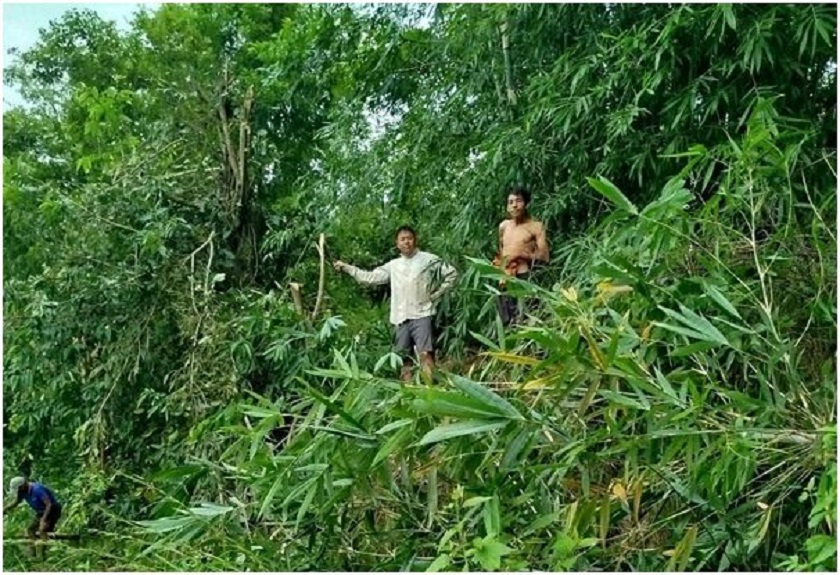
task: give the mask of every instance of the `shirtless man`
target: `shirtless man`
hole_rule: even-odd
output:
[[[549,251],[544,227],[542,223],[531,218],[527,209],[531,199],[530,192],[522,187],[513,187],[508,190],[507,203],[507,212],[510,217],[499,224],[499,254],[494,263],[502,268],[508,276],[521,277],[527,276],[537,262],[544,263],[549,262]],[[515,298],[507,295],[501,295],[499,302],[500,313],[504,326],[521,319],[522,313]]]

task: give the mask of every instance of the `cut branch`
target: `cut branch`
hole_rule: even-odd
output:
[[[319,242],[316,246],[320,257],[320,267],[319,284],[315,307],[312,314],[312,321],[314,322],[318,314],[322,302],[325,280],[325,251],[324,249],[325,237],[323,233],[319,236]]]

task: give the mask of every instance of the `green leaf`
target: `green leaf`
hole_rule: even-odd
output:
[[[686,325],[701,332],[709,338],[709,341],[713,341],[723,345],[730,345],[726,338],[709,320],[697,313],[681,304],[680,309],[684,316]]]
[[[715,343],[704,341],[699,341],[694,343],[678,347],[673,350],[669,353],[669,357],[680,357],[702,353],[718,346]]]
[[[723,13],[725,20],[726,24],[734,31],[736,30],[736,21],[734,12],[732,6],[728,4],[721,4],[719,6]]]
[[[808,554],[810,563],[816,566],[837,555],[837,542],[835,537],[820,534],[809,538],[806,542],[806,547]]]
[[[240,409],[244,415],[259,419],[281,416],[283,414],[277,409],[271,409],[258,406],[248,405],[243,404]]]
[[[307,385],[307,390],[314,399],[325,406],[328,410],[337,415],[346,422],[359,431],[361,431],[367,434],[367,429],[355,418],[348,413],[335,402],[325,396],[310,386]]]
[[[329,369],[319,369],[309,369],[305,371],[305,373],[316,376],[332,379],[356,379],[352,373],[352,372]],[[359,374],[361,378],[368,379],[372,377],[368,374]]]
[[[319,430],[331,434],[339,435],[345,437],[363,440],[367,442],[374,441],[376,440],[375,436],[353,432],[333,426],[333,427],[314,425],[310,425],[306,428],[309,430]]]
[[[598,179],[587,177],[587,182],[596,190],[612,202],[619,208],[628,212],[634,215],[638,215],[638,210],[634,204],[613,184],[608,179],[598,175]]]
[[[560,533],[555,539],[552,544],[552,549],[557,556],[557,559],[562,559],[567,558],[573,555],[577,546],[577,540],[566,533]]]
[[[458,417],[472,419],[498,419],[504,415],[501,411],[484,403],[463,395],[459,393],[434,389],[423,389],[415,392],[418,398],[412,402],[412,408],[419,412],[440,417]]]
[[[521,455],[526,446],[533,439],[536,432],[534,429],[524,428],[510,442],[504,452],[500,465],[500,470],[507,471],[515,467],[518,463]]]
[[[470,331],[470,335],[486,347],[491,350],[499,350],[500,346],[497,343],[493,342],[484,336],[476,332]]]
[[[689,337],[721,345],[729,345],[728,341],[719,330],[715,327],[704,317],[688,309],[680,303],[681,314],[663,306],[657,306],[669,316],[683,324],[685,327],[672,325],[659,322],[652,322],[656,325],[677,333],[680,333]]]
[[[437,572],[445,570],[450,566],[451,560],[449,555],[444,553],[436,558],[429,566],[426,570],[426,572]]]
[[[277,492],[282,485],[288,482],[288,477],[281,473],[275,480],[268,492],[261,505],[259,512],[259,517],[265,517],[268,510],[272,503]]]
[[[695,544],[697,533],[697,526],[692,526],[688,528],[684,537],[676,547],[672,556],[666,568],[669,571],[685,571],[689,561]]]
[[[183,479],[190,477],[204,470],[203,466],[195,465],[184,465],[176,467],[165,469],[151,475],[150,478],[154,481],[169,481]]]
[[[312,483],[297,513],[295,525],[297,528],[305,515],[308,511],[319,488],[318,482],[312,482]]]
[[[646,402],[637,401],[627,395],[609,390],[601,389],[598,393],[612,402],[618,404],[646,411],[650,409],[650,404]]]
[[[739,313],[728,299],[714,286],[704,282],[704,287],[707,294],[726,311],[738,319],[742,319]]]
[[[496,538],[486,537],[484,539],[478,540],[474,543],[475,556],[483,568],[488,571],[493,571],[498,570],[501,566],[501,558],[506,555],[510,554],[513,550],[495,539]]]
[[[464,501],[463,506],[465,508],[469,508],[476,507],[485,503],[492,498],[489,496],[476,496],[468,499]]]
[[[486,503],[483,510],[483,517],[486,534],[489,536],[498,536],[501,532],[500,504],[498,495],[494,494]]]
[[[679,398],[671,384],[659,369],[655,366],[654,370],[657,382],[664,393],[669,398],[675,403],[682,406],[683,402]]]
[[[466,435],[478,434],[504,427],[509,421],[467,421],[450,424],[446,424],[439,426],[425,434],[417,444],[419,446],[426,445]]]
[[[208,502],[203,502],[197,507],[192,507],[187,511],[196,516],[206,517],[210,518],[225,514],[233,510],[235,507],[220,505]]]
[[[551,513],[545,514],[538,517],[527,526],[521,535],[526,535],[538,530],[542,529],[560,520],[561,512],[553,512]]]
[[[451,373],[450,377],[453,385],[467,395],[485,406],[491,411],[496,411],[502,415],[511,419],[520,420],[524,420],[524,417],[506,400],[484,386],[468,379]]]
[[[193,522],[195,519],[185,516],[183,517],[167,517],[154,520],[144,520],[135,522],[146,530],[155,533],[163,533],[180,529]]]
[[[414,422],[414,419],[401,419],[387,424],[374,433],[377,435],[381,435],[397,429],[401,428]]]

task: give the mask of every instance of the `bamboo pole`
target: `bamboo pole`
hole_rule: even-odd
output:
[[[320,272],[318,290],[316,302],[311,318],[313,322],[314,322],[319,312],[322,303],[325,281],[325,236],[322,232],[320,235],[318,244],[316,244],[320,259]]]
[[[504,62],[505,70],[505,76],[508,101],[511,107],[517,104],[516,92],[514,88],[510,50],[509,22],[506,17],[500,25],[501,38]]]
[[[35,538],[36,539],[22,538],[3,539],[3,544],[44,544],[68,541],[81,541],[81,535],[77,534],[49,534],[47,539]]]

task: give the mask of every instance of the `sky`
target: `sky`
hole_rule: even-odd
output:
[[[120,29],[127,29],[131,15],[141,6],[154,6],[156,2],[94,3],[56,3],[4,2],[2,6],[3,18],[3,68],[9,63],[8,49],[13,48],[23,51],[31,47],[38,41],[39,29],[48,27],[50,21],[57,19],[65,12],[72,9],[90,9],[95,11],[104,19],[115,21]],[[3,107],[22,104],[22,100],[16,89],[3,85]]]

